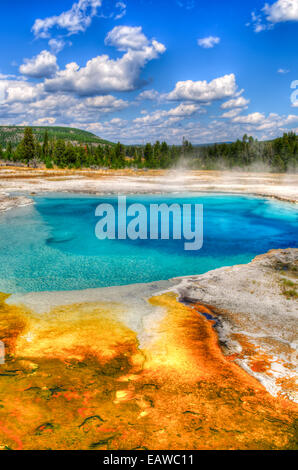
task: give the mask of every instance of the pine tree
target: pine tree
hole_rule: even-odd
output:
[[[49,155],[49,141],[48,132],[49,131],[45,130],[43,144],[42,148],[42,152],[43,160],[46,161]]]
[[[134,154],[133,163],[132,161],[133,166],[138,168],[142,168],[142,152],[137,149],[134,150]]]
[[[32,128],[30,127],[26,127],[24,133],[24,137],[20,144],[19,143],[18,155],[20,160],[28,164],[30,161],[34,159],[35,155],[35,143]]]
[[[65,146],[65,142],[61,139],[60,139],[56,141],[56,142],[54,150],[54,161],[56,165],[62,168],[63,168],[66,166],[65,157],[65,151],[66,147]]]
[[[123,145],[118,142],[114,150],[115,155],[114,162],[114,166],[116,169],[119,168],[124,168],[125,166],[126,161],[125,160],[125,150]]]
[[[144,149],[144,153],[145,165],[147,168],[151,168],[153,163],[153,152],[152,145],[149,143],[147,143]]]
[[[104,166],[104,152],[103,147],[99,144],[96,149],[95,152],[95,164],[99,166]]]
[[[161,149],[160,142],[158,141],[155,142],[153,149],[153,161],[152,163],[154,168],[159,168],[160,166],[161,153]]]
[[[77,159],[77,154],[74,147],[69,143],[68,143],[65,149],[63,157],[63,160],[66,166],[67,166],[70,168],[74,167],[79,168],[81,165],[81,163],[79,159]]]
[[[12,146],[11,142],[8,142],[5,154],[6,159],[8,160],[12,160],[13,156],[13,153]]]

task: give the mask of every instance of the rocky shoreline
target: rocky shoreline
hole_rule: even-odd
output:
[[[283,395],[298,403],[297,369],[298,363],[298,344],[297,339],[298,317],[297,305],[298,291],[298,249],[288,249],[284,250],[273,250],[266,254],[258,256],[249,264],[217,269],[202,275],[183,278],[175,289],[181,301],[186,301],[194,306],[206,307],[217,320],[215,327],[226,355],[234,355],[235,361],[249,373],[257,378],[273,396]]]
[[[12,196],[14,197],[4,194],[0,194],[0,213],[8,211],[8,210],[16,208],[31,205],[35,202],[33,200],[27,197],[23,196]]]

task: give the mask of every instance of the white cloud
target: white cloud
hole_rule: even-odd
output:
[[[44,117],[46,118],[41,118],[36,120],[33,124],[37,126],[51,125],[55,124],[56,120],[56,118],[50,117]]]
[[[147,113],[141,117],[135,118],[133,122],[140,125],[157,125],[161,124],[166,125],[176,123],[183,119],[191,116],[197,112],[201,108],[197,105],[193,104],[186,104],[182,103],[176,107],[169,110],[158,110],[152,113],[151,114]]]
[[[277,73],[282,74],[286,74],[290,72],[290,70],[281,68],[279,69],[278,69]]]
[[[54,39],[50,39],[48,43],[51,49],[54,54],[58,54],[59,52],[63,50],[66,45],[70,45],[73,44],[69,41],[67,42],[62,39],[56,39],[52,38]]]
[[[115,4],[116,8],[119,9],[119,13],[116,14],[115,19],[116,20],[120,19],[126,15],[126,10],[127,6],[124,2],[120,1]]]
[[[213,48],[215,45],[220,43],[220,38],[218,37],[211,36],[199,39],[198,40],[198,44],[200,47],[207,48]]]
[[[99,109],[102,112],[109,112],[123,109],[129,106],[129,102],[126,101],[121,99],[116,99],[114,96],[110,95],[104,95],[102,96],[90,97],[86,99],[86,104],[91,107]]]
[[[132,121],[120,119],[113,119],[109,121],[98,123],[94,121],[80,126],[97,133],[107,139],[129,143],[133,142],[138,143],[143,143],[147,141],[164,140],[170,143],[180,144],[184,135],[194,143],[212,142],[219,141],[235,140],[242,137],[244,133],[263,139],[273,138],[294,128],[298,120],[298,116],[281,116],[273,113],[266,117],[264,115],[264,120],[255,124],[235,123],[231,121],[227,123],[221,120],[213,120],[208,123],[203,123],[192,119],[183,124],[181,123],[182,118],[175,116],[169,116],[169,111],[160,110],[151,114],[137,118]]]
[[[221,106],[222,109],[227,109],[231,108],[244,107],[248,105],[250,101],[250,100],[243,98],[245,97],[240,96],[240,97],[233,99],[223,103]]]
[[[298,121],[298,116],[292,115],[286,116],[282,116],[272,113],[265,117],[263,121],[259,121],[254,124],[237,123],[232,121],[227,123],[222,120],[213,120],[208,123],[202,123],[195,120],[189,120],[182,125],[180,117],[168,115],[169,111],[159,111],[130,121],[122,120],[112,120],[99,123],[94,122],[90,124],[82,125],[87,129],[91,130],[108,139],[129,143],[133,142],[138,143],[144,143],[144,135],[145,141],[165,140],[170,143],[180,144],[184,135],[192,142],[197,143],[235,140],[242,137],[244,133],[251,135],[260,139],[267,139],[276,137],[282,133],[294,129],[295,131],[295,125]]]
[[[47,93],[42,83],[31,84],[27,81],[2,79],[0,78],[0,119],[5,119],[7,124],[19,124],[23,122],[33,123],[43,119],[49,123],[49,119],[58,121],[60,125],[69,125],[70,122],[76,122],[78,128],[82,123],[91,122],[100,119],[107,113],[117,112],[118,113],[129,106],[129,102],[110,95],[98,96],[91,98],[82,98],[67,94],[61,93]]]
[[[298,121],[298,116],[295,115],[281,116],[275,113],[270,113],[267,118],[265,118],[262,122],[256,129],[260,131],[263,130],[278,129],[276,128],[282,129],[292,125],[293,123]]]
[[[140,100],[158,100],[160,97],[160,93],[157,91],[152,89],[150,90],[146,90],[142,92],[139,94],[137,99]]]
[[[265,12],[267,21],[274,23],[284,22],[289,21],[298,21],[298,0],[279,0],[271,5],[265,4],[263,11]]]
[[[67,31],[69,35],[85,31],[90,26],[92,19],[97,13],[98,8],[102,5],[102,0],[79,0],[78,2],[73,4],[70,10],[63,12],[59,15],[36,20],[32,28],[34,35],[41,38],[48,38],[50,35],[50,30],[55,27]]]
[[[266,3],[259,14],[252,12],[252,24],[255,32],[258,33],[262,31],[272,29],[275,24],[283,22],[292,21],[298,21],[298,0],[279,0],[270,5]]]
[[[109,121],[101,122],[91,122],[81,126],[83,128],[91,132],[98,133],[96,134],[108,136],[109,139],[115,140],[119,140],[119,136],[122,135],[121,130],[124,129],[126,130],[126,127],[128,123],[126,120],[119,118],[114,118]]]
[[[1,104],[5,103],[10,105],[17,102],[21,103],[28,102],[32,101],[39,98],[43,92],[43,88],[42,84],[33,85],[23,80],[7,79],[2,79],[0,76],[0,94],[1,98],[0,103]]]
[[[223,113],[221,117],[224,118],[233,118],[239,115],[243,110],[244,109],[238,108],[234,109],[231,109],[231,110],[224,113]]]
[[[294,122],[297,122],[298,120],[298,116],[296,115],[288,115],[285,122],[286,124],[290,124]]]
[[[254,130],[259,132],[262,131],[267,131],[284,132],[291,128],[293,123],[298,121],[298,115],[284,115],[282,116],[276,113],[270,113],[267,117],[262,113],[256,112],[243,116],[239,116],[233,117],[231,114],[232,122],[237,123],[243,125],[248,125],[248,131]]]
[[[31,102],[39,97],[39,91],[37,87],[31,86],[26,83],[20,83],[13,86],[8,86],[6,89],[6,103],[11,103],[20,102],[22,103]]]
[[[258,113],[260,112],[254,112],[256,113],[252,113],[245,116],[237,116],[233,118],[233,122],[235,122],[245,124],[257,124],[264,120],[265,118],[264,114]]]
[[[182,103],[175,108],[174,108],[168,111],[168,115],[173,116],[181,116],[179,117],[189,116],[193,114],[199,110],[199,106],[194,104],[186,104]]]
[[[155,127],[168,127],[180,121],[184,117],[180,116],[170,116],[168,111],[156,111],[151,114],[146,114],[145,116],[139,117],[134,119],[132,123],[136,125],[135,129],[143,130],[143,135],[146,135],[146,128],[149,127],[151,131]]]
[[[263,23],[265,20],[262,16],[261,14],[257,14],[254,12],[251,13],[252,23],[247,23],[247,27],[248,26],[252,25],[255,32],[258,33],[265,30],[270,29],[274,26],[272,25]]]
[[[195,81],[190,80],[177,82],[174,90],[167,95],[168,99],[171,100],[192,101],[205,102],[218,100],[230,97],[234,95],[237,89],[235,74],[229,74],[215,79],[209,82],[205,81]]]
[[[142,83],[140,76],[141,71],[148,61],[155,59],[166,50],[165,46],[155,40],[149,41],[147,38],[147,45],[143,46],[139,49],[129,49],[122,57],[115,60],[106,55],[96,57],[88,61],[85,67],[80,67],[74,62],[67,65],[65,69],[58,72],[54,78],[45,80],[45,90],[52,92],[59,91],[76,93],[80,95],[89,95],[102,94],[114,91],[131,91],[140,87]]]
[[[130,49],[139,50],[145,48],[149,43],[148,38],[144,35],[142,31],[142,27],[116,26],[108,34],[105,39],[105,44],[110,45],[115,47],[121,51],[126,51]]]
[[[58,69],[57,60],[56,56],[46,50],[42,50],[40,54],[36,56],[31,59],[25,59],[23,64],[19,68],[20,73],[27,76],[37,78],[48,78],[54,76]]]
[[[164,110],[158,110],[150,114],[149,113],[141,117],[138,117],[133,120],[133,123],[141,125],[150,125],[155,124],[162,121],[168,114],[168,112]]]

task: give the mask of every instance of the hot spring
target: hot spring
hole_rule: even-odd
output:
[[[224,266],[246,263],[252,260],[256,255],[264,253],[271,249],[297,247],[297,208],[289,203],[247,196],[212,194],[133,195],[127,198],[128,205],[136,202],[148,206],[152,204],[203,204],[204,212],[204,238],[203,247],[197,251],[185,251],[184,240],[98,240],[95,234],[95,229],[98,219],[95,214],[97,206],[103,202],[117,206],[117,196],[96,196],[53,194],[34,197],[34,205],[15,209],[0,215],[0,291],[8,293],[39,291],[73,290],[151,282],[181,276],[199,274]]]

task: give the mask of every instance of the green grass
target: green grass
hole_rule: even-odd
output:
[[[43,141],[45,130],[48,130],[49,140],[60,139],[73,143],[74,145],[85,144],[106,144],[113,145],[115,144],[96,136],[90,132],[74,128],[62,127],[38,126],[39,127],[32,126],[34,135],[39,142]],[[11,142],[14,148],[22,139],[25,127],[17,126],[0,126],[0,145],[5,149],[8,142]]]

